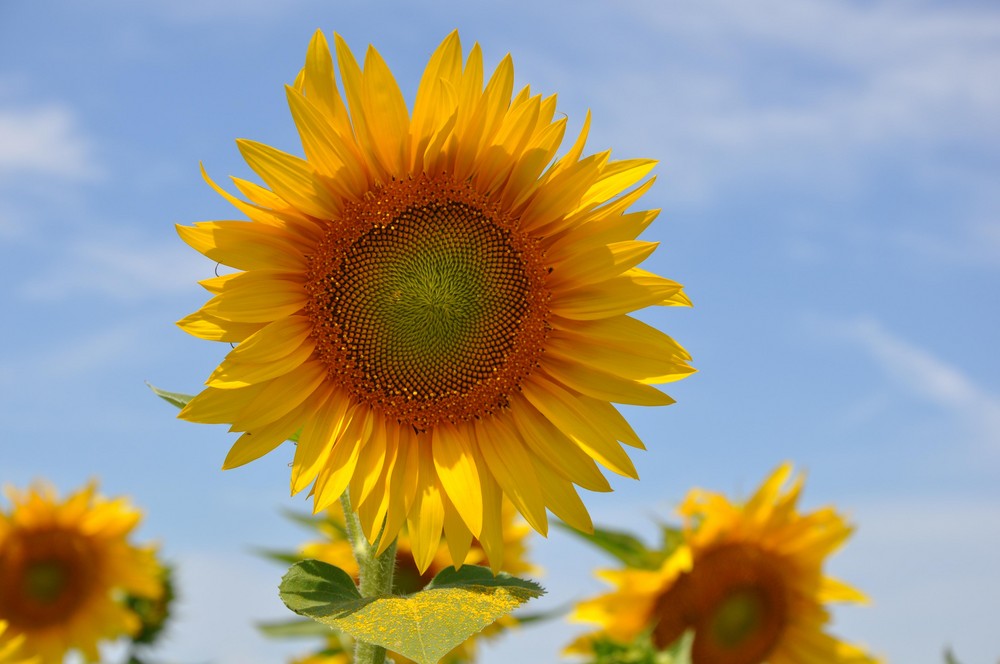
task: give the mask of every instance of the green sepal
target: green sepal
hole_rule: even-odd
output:
[[[177,408],[180,409],[184,408],[190,400],[194,398],[194,395],[167,391],[158,388],[147,381],[146,383],[153,393]]]
[[[421,664],[435,664],[459,644],[523,603],[545,593],[537,583],[501,573],[495,576],[488,568],[466,565],[459,570],[449,568],[439,573],[424,590],[405,596],[386,595],[363,599],[349,574],[336,567],[316,560],[307,560],[294,564],[282,580],[279,593],[286,606],[293,611],[343,631],[360,641],[380,646],[405,656]]]

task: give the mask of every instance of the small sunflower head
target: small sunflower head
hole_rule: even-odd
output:
[[[40,484],[22,493],[10,488],[8,492],[12,506],[9,512],[0,512],[0,610],[0,620],[7,622],[7,634],[23,640],[23,651],[38,656],[43,664],[61,662],[67,650],[78,650],[88,662],[98,660],[98,642],[137,635],[143,622],[126,604],[126,596],[157,599],[163,596],[162,570],[151,547],[136,547],[127,540],[141,516],[122,499],[108,500],[96,494],[96,485],[90,485],[60,502],[52,489]]]
[[[781,489],[791,476],[790,464],[779,467],[746,502],[734,502],[722,494],[698,490],[691,491],[679,509],[684,518],[684,541],[668,556],[659,570],[620,570],[601,574],[616,587],[615,591],[579,604],[573,618],[600,624],[602,629],[575,642],[570,651],[587,653],[597,638],[626,643],[649,636],[652,647],[660,651],[676,643],[685,632],[694,632],[690,658],[693,664],[761,664],[768,662],[820,661],[835,664],[872,664],[876,661],[857,647],[836,639],[824,631],[828,616],[826,601],[865,602],[864,595],[847,585],[823,575],[822,564],[848,537],[852,528],[830,507],[806,514],[800,513],[797,504],[803,483],[799,476],[786,492]]]

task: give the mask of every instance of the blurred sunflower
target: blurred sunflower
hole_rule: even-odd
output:
[[[65,653],[76,649],[88,663],[99,661],[98,642],[136,635],[143,623],[126,605],[126,596],[157,598],[163,593],[161,570],[152,547],[134,547],[127,539],[142,517],[123,498],[108,500],[96,494],[96,484],[91,484],[60,502],[53,488],[39,484],[21,493],[9,487],[7,493],[12,506],[9,513],[0,512],[0,620],[7,621],[7,630],[0,638],[0,653],[9,639],[23,639],[22,655],[37,655],[43,664],[62,663]]]
[[[506,495],[537,531],[547,533],[546,507],[575,528],[589,530],[592,523],[574,485],[599,492],[611,489],[595,463],[634,479],[638,474],[620,443],[641,448],[643,444],[611,402],[658,406],[673,400],[654,386],[690,375],[689,356],[673,339],[627,314],[652,305],[690,305],[679,284],[638,268],[658,244],[636,240],[658,211],[625,212],[651,187],[652,159],[610,160],[609,151],[582,157],[590,118],[568,152],[556,161],[567,119],[555,120],[556,96],[533,95],[527,87],[512,97],[514,66],[507,55],[486,84],[478,43],[464,63],[457,31],[445,38],[425,69],[411,114],[387,65],[371,46],[361,68],[339,35],[335,50],[345,98],[338,91],[333,60],[322,32],[314,34],[303,69],[286,93],[306,159],[248,140],[237,141],[244,158],[269,188],[234,178],[245,202],[207,181],[251,221],[208,221],[177,229],[192,248],[238,271],[200,282],[214,297],[178,325],[196,337],[237,344],[179,415],[190,421],[228,424],[241,435],[223,463],[228,469],[259,458],[301,429],[290,473],[293,495],[311,484],[317,513],[330,505],[347,489],[370,541],[384,524],[383,550],[406,521],[418,569],[430,567],[443,532],[454,559],[463,560],[473,538],[479,539],[494,570],[502,566],[501,497]]]
[[[325,519],[317,525],[327,538],[323,541],[309,542],[300,549],[301,557],[317,559],[339,567],[357,579],[358,567],[352,552],[352,546],[346,535],[343,512],[338,503],[327,511]],[[422,572],[416,568],[411,551],[411,540],[405,528],[399,534],[396,556],[396,567],[393,577],[393,593],[400,595],[412,594],[422,589],[441,571],[454,565],[448,546],[441,542],[429,567]],[[537,574],[539,570],[528,561],[526,541],[531,529],[518,518],[516,510],[509,501],[503,500],[502,525],[504,549],[504,565],[502,570],[513,575]],[[476,642],[481,638],[491,638],[518,624],[516,618],[507,614],[458,646],[445,657],[444,664],[461,664],[475,661]],[[335,631],[329,638],[324,651],[294,660],[293,664],[339,664],[351,649],[349,640]],[[486,553],[477,540],[473,542],[462,564],[479,565],[486,563]],[[390,653],[392,660],[398,664],[413,664],[411,660],[397,653]]]
[[[824,560],[845,542],[853,530],[832,507],[802,515],[797,506],[803,484],[800,474],[783,494],[781,489],[791,476],[792,467],[785,463],[769,476],[748,501],[738,505],[721,494],[694,489],[679,507],[685,521],[684,540],[658,570],[604,570],[598,576],[617,587],[613,592],[580,603],[570,619],[601,624],[601,631],[580,637],[567,651],[588,655],[601,638],[625,644],[647,633],[658,650],[672,645],[687,629],[694,632],[691,660],[694,664],[801,664],[814,661],[826,664],[871,664],[877,661],[859,648],[825,633],[830,617],[826,602],[866,603],[866,597],[853,587],[822,574]]]

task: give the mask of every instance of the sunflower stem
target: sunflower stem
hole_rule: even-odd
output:
[[[353,548],[354,555],[359,567],[359,591],[364,598],[389,595],[392,591],[392,583],[395,564],[396,543],[394,539],[381,555],[376,555],[380,535],[374,544],[370,543],[362,530],[359,517],[352,507],[349,495],[349,491],[345,491],[340,500],[344,511],[347,534]],[[386,660],[386,648],[358,640],[355,647],[355,664],[384,664]]]

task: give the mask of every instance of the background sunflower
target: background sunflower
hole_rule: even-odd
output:
[[[155,547],[134,545],[129,540],[142,515],[123,498],[109,500],[97,494],[93,483],[60,501],[53,488],[40,484],[21,492],[8,487],[9,510],[0,513],[0,619],[8,625],[0,640],[21,639],[20,654],[37,655],[43,664],[61,664],[68,653],[77,652],[88,662],[100,661],[99,644],[139,635],[142,619],[125,603],[127,595],[155,600],[163,596],[163,571],[157,561]]]
[[[693,631],[691,661],[695,664],[798,664],[802,662],[827,662],[831,664],[875,664],[876,660],[857,647],[829,635],[825,629],[830,619],[828,602],[866,603],[865,596],[849,585],[824,575],[825,560],[845,542],[853,528],[831,507],[805,513],[798,511],[803,477],[796,477],[788,489],[781,491],[793,472],[789,463],[774,471],[745,502],[733,502],[723,494],[693,489],[678,509],[684,520],[684,538],[658,569],[605,570],[598,575],[616,587],[613,592],[579,603],[571,619],[601,624],[601,631],[578,638],[568,649],[572,652],[593,654],[594,643],[603,639],[628,643],[647,636],[659,651],[677,642],[688,631]]]

